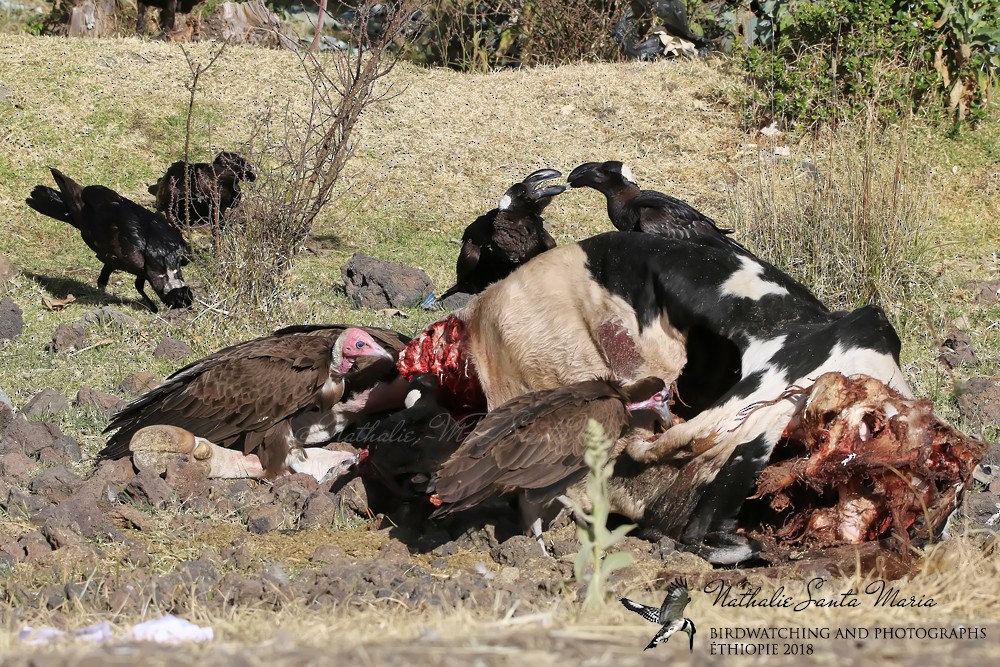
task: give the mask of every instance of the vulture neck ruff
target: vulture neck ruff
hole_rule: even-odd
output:
[[[486,400],[471,352],[468,326],[459,318],[453,314],[431,325],[410,342],[399,355],[397,367],[401,375],[408,379],[418,374],[429,373],[437,377],[441,387],[441,404],[453,414],[466,414],[486,411]]]

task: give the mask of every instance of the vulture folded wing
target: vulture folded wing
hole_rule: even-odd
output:
[[[555,490],[576,478],[585,467],[583,435],[588,418],[596,419],[612,437],[617,437],[628,422],[623,396],[615,387],[604,381],[588,381],[556,389],[532,393],[514,399],[488,414],[441,469],[435,487],[438,498],[448,506],[447,511],[455,511],[471,507],[492,494],[518,490]]]
[[[316,407],[319,391],[329,376],[330,344],[325,338],[309,336],[273,336],[230,347],[178,371],[162,385],[132,402],[114,417],[108,429],[120,428],[99,455],[104,458],[127,456],[129,440],[137,429],[156,424],[166,424],[182,427],[223,447],[241,447],[246,454],[256,449],[267,430],[301,411]]]

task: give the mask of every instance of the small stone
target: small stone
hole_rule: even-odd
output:
[[[39,419],[61,415],[69,410],[69,402],[64,394],[52,388],[44,388],[33,396],[25,405],[22,410],[22,414],[29,419]]]
[[[310,497],[318,489],[318,482],[313,476],[303,473],[298,473],[291,475],[286,475],[275,480],[272,487],[272,497],[274,502],[280,506],[290,515],[299,515]]]
[[[371,516],[371,512],[369,508],[367,494],[363,481],[359,478],[355,478],[338,491],[334,497],[339,506],[350,511],[355,515],[361,517],[367,517]]]
[[[153,353],[156,358],[172,361],[179,361],[187,357],[192,354],[193,350],[188,344],[168,336],[162,339],[158,344]]]
[[[938,360],[950,370],[961,366],[974,366],[979,363],[971,339],[968,334],[961,331],[955,330],[948,335],[940,346]]]
[[[47,519],[42,526],[41,532],[47,539],[52,547],[56,549],[82,544],[84,540],[80,533],[80,527],[68,521],[62,516],[52,516]]]
[[[150,516],[132,505],[122,504],[115,506],[112,512],[111,517],[118,526],[125,528],[133,528],[142,532],[151,532],[155,530],[156,524]]]
[[[36,461],[21,452],[16,451],[9,452],[0,456],[0,477],[4,478],[9,481],[23,486],[29,482],[34,472],[38,465]]]
[[[189,460],[168,463],[166,470],[166,482],[175,492],[179,500],[187,505],[188,501],[197,498],[208,498],[210,491],[210,482],[209,478],[210,466],[206,461]]]
[[[286,517],[285,513],[278,507],[274,505],[262,505],[250,510],[247,515],[247,521],[249,532],[256,534],[265,534],[271,532],[280,528]]]
[[[21,310],[10,297],[4,297],[0,302],[0,339],[10,340],[22,335],[24,328],[23,316]]]
[[[79,321],[85,324],[89,324],[98,323],[104,325],[113,323],[125,327],[135,327],[137,324],[135,319],[129,315],[118,309],[110,306],[105,306],[100,308],[88,311],[82,315]]]
[[[86,340],[86,331],[82,323],[61,323],[55,330],[51,341],[45,347],[45,351],[58,353],[82,349]]]
[[[136,476],[126,487],[125,492],[136,501],[145,503],[153,507],[162,508],[170,502],[173,496],[173,491],[165,481],[156,474],[150,471],[140,471]]]
[[[670,537],[662,537],[657,543],[657,554],[661,560],[665,560],[676,551],[676,544]]]
[[[114,414],[120,410],[125,406],[125,402],[119,397],[109,393],[101,392],[85,386],[79,390],[73,404],[76,407],[80,409],[94,409],[108,417]]]
[[[396,540],[390,540],[382,545],[377,552],[376,559],[381,562],[399,565],[409,564],[410,554],[405,544]]]
[[[339,515],[339,506],[328,492],[317,492],[308,499],[299,521],[299,527],[303,529],[335,526]]]
[[[515,535],[510,538],[491,551],[491,555],[496,562],[502,565],[522,565],[530,560],[538,558],[542,555],[541,547],[535,539],[526,535]]]
[[[460,292],[456,292],[443,300],[437,302],[437,306],[446,311],[453,311],[463,307],[471,301],[474,295]]]
[[[16,409],[8,395],[2,390],[0,390],[0,435],[6,431],[7,427],[14,419],[17,413]]]
[[[45,536],[40,532],[35,531],[24,536],[17,542],[25,552],[24,562],[29,563],[34,563],[46,557],[52,552],[52,548]]]
[[[343,557],[343,553],[340,549],[333,545],[326,544],[317,546],[310,558],[311,562],[323,564],[330,564],[335,562]]]
[[[995,280],[973,282],[971,285],[975,293],[975,300],[979,305],[990,306],[1000,303],[1000,279]]]
[[[145,371],[141,371],[131,373],[124,378],[118,387],[124,394],[133,396],[143,394],[155,388],[161,384],[161,380],[153,373]]]
[[[29,487],[32,492],[45,498],[51,502],[58,503],[72,496],[83,482],[77,474],[64,465],[42,469],[31,482]]]
[[[19,270],[8,256],[4,255],[0,255],[0,283],[6,283],[18,274]]]
[[[965,419],[982,427],[1000,423],[1000,378],[982,377],[973,377],[961,384],[957,390],[959,411]]]
[[[17,416],[8,427],[4,435],[4,451],[19,451],[37,458],[39,452],[48,447],[52,447],[57,439],[55,433],[62,437],[61,431],[54,425],[41,422],[29,422],[23,414]]]

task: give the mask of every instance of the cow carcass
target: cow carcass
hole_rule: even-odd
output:
[[[912,537],[935,534],[960,500],[984,447],[934,419],[928,402],[915,402],[899,366],[900,339],[883,312],[874,306],[832,313],[794,279],[752,255],[718,244],[612,232],[543,253],[416,338],[401,354],[398,367],[403,376],[433,372],[446,390],[441,403],[463,414],[483,405],[490,410],[518,396],[594,379],[611,379],[626,386],[652,375],[679,389],[675,412],[685,419],[662,433],[639,437],[632,433],[618,460],[610,489],[615,509],[637,523],[647,537],[666,536],[718,563],[739,563],[759,553],[761,535],[789,543],[805,539],[839,545],[904,532]],[[830,441],[821,431],[835,434],[844,459],[855,453],[838,475],[809,479],[824,492],[801,493],[794,458],[812,457],[821,470],[829,472],[833,454],[809,443]],[[848,449],[861,420],[870,430],[880,423],[894,426]],[[879,418],[858,416],[889,402],[895,405]],[[821,405],[829,405],[821,425],[812,414]],[[835,377],[850,377],[839,391]],[[869,389],[851,389],[857,381]]]

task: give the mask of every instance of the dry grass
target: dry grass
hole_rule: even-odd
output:
[[[391,76],[400,96],[361,117],[354,159],[347,164],[337,199],[324,209],[280,301],[266,319],[199,306],[188,321],[156,317],[137,308],[130,280],[118,276],[109,289],[136,324],[90,326],[90,343],[109,338],[112,343],[74,354],[49,355],[41,350],[55,326],[105,302],[93,287],[99,267],[74,230],[29,211],[23,200],[35,183],[49,183],[48,166],[57,167],[83,183],[103,183],[148,206],[146,188],[183,149],[186,65],[176,46],[132,39],[95,41],[0,35],[0,81],[9,93],[0,103],[0,209],[3,213],[0,253],[11,256],[23,273],[0,289],[23,308],[26,332],[15,341],[0,343],[0,386],[21,406],[41,387],[51,386],[72,397],[84,385],[112,392],[127,372],[150,369],[163,377],[180,364],[154,359],[154,345],[167,333],[188,341],[198,356],[291,322],[344,321],[389,326],[411,333],[435,316],[413,310],[406,321],[354,309],[336,292],[341,264],[356,250],[426,268],[441,289],[451,284],[460,233],[475,216],[492,207],[510,184],[543,165],[567,171],[585,160],[622,159],[630,164],[644,186],[671,193],[725,222],[731,188],[747,175],[746,156],[759,154],[762,139],[741,133],[737,111],[724,103],[739,85],[723,64],[700,62],[571,66],[471,75],[401,66]],[[403,613],[287,608],[277,613],[235,609],[227,618],[191,617],[217,627],[223,651],[253,643],[252,663],[298,642],[309,648],[305,657],[277,664],[306,664],[336,647],[343,660],[382,662],[403,644],[428,647],[431,662],[447,662],[448,654],[489,664],[530,659],[551,663],[551,651],[582,660],[635,664],[652,627],[613,605],[597,620],[581,617],[575,600],[554,600],[551,615],[518,621],[518,610],[422,610]],[[927,234],[936,247],[930,268],[948,272],[945,294],[922,294],[898,315],[906,369],[920,395],[934,397],[945,416],[954,416],[950,398],[952,381],[934,362],[936,339],[959,316],[965,317],[982,361],[978,374],[1000,373],[1000,311],[973,305],[961,282],[1000,278],[999,122],[991,120],[981,134],[952,144],[914,127],[912,137],[914,182],[926,183],[933,212]],[[705,655],[709,627],[748,625],[923,625],[1000,622],[996,583],[1000,559],[981,550],[978,539],[962,538],[940,546],[901,587],[940,600],[934,610],[812,610],[807,614],[721,610],[697,594],[688,612],[699,624],[698,652]],[[250,119],[272,99],[305,107],[307,87],[291,54],[234,47],[204,76],[196,108],[193,158],[200,160],[242,145]],[[545,211],[559,244],[609,229],[602,200],[596,192],[572,190]],[[22,650],[12,634],[23,620],[74,627],[100,620],[84,611],[28,619],[11,609],[0,609],[0,652]],[[72,412],[58,422],[92,454],[102,444],[100,416]],[[166,565],[203,536],[179,533],[167,522],[150,545]],[[288,553],[297,538],[253,538],[263,560]],[[634,572],[615,589],[651,601],[657,596],[640,592],[652,573]],[[43,309],[41,296],[75,294],[79,302],[59,314]],[[808,157],[826,170],[825,155],[806,144],[793,144],[790,165]],[[675,640],[652,659],[686,660],[686,648]],[[15,535],[29,528],[10,517],[1,517],[0,534]],[[217,537],[222,543],[240,529],[221,517]],[[337,539],[320,533],[298,543],[304,554],[310,539],[358,541],[354,532]],[[895,153],[875,147],[877,155],[890,164]],[[938,656],[945,642],[919,646]],[[731,221],[744,239],[746,220]],[[489,648],[507,642],[521,653]],[[193,45],[196,56],[204,58],[208,47]],[[852,586],[851,580],[835,582],[834,590]],[[578,655],[574,643],[590,648]]]

